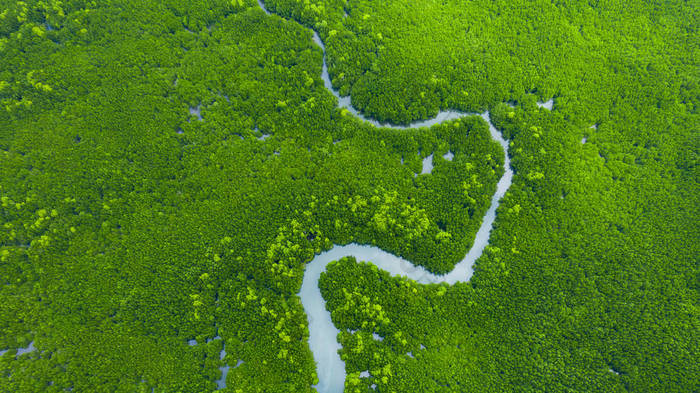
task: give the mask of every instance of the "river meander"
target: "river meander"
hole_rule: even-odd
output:
[[[338,106],[347,110],[354,116],[375,126],[401,129],[422,127],[426,127],[467,116],[481,116],[488,124],[491,137],[504,148],[504,173],[497,184],[496,190],[471,247],[466,256],[446,275],[435,275],[409,261],[386,252],[377,247],[352,243],[344,246],[337,245],[313,258],[307,265],[299,295],[309,322],[309,345],[314,357],[319,383],[315,386],[319,393],[338,393],[343,391],[345,378],[345,365],[338,353],[340,346],[337,340],[338,330],[333,324],[318,285],[319,277],[325,270],[328,263],[347,256],[353,256],[358,261],[367,261],[395,276],[408,278],[420,283],[446,283],[451,284],[468,281],[471,277],[473,264],[482,254],[489,241],[490,233],[494,223],[499,202],[512,183],[513,174],[508,153],[508,143],[490,121],[489,111],[479,114],[454,111],[441,111],[434,118],[405,125],[384,124],[372,119],[366,118],[353,107],[349,96],[341,97],[333,87],[328,73],[325,46],[317,32],[313,31],[313,40],[323,51],[322,78],[325,86],[338,100]],[[265,13],[272,14],[265,7],[262,1],[257,1]]]

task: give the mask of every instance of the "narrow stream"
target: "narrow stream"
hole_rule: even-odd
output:
[[[342,246],[337,245],[318,255],[307,265],[299,294],[309,322],[309,345],[314,357],[319,382],[315,387],[319,393],[343,393],[346,374],[344,362],[340,358],[338,351],[341,347],[337,340],[338,330],[333,324],[318,285],[320,276],[325,270],[328,263],[347,256],[353,256],[359,261],[367,261],[397,277],[403,276],[421,283],[446,283],[451,284],[468,281],[473,273],[472,265],[482,254],[487,245],[500,200],[511,185],[513,174],[508,153],[508,143],[490,121],[490,115],[488,110],[480,115],[488,124],[491,137],[504,148],[504,173],[498,183],[489,208],[477,233],[473,245],[465,257],[446,275],[435,275],[420,266],[415,266],[411,262],[386,252],[376,247],[354,243]],[[317,33],[313,30],[313,40],[323,51],[322,79],[326,88],[338,99],[339,107],[344,108],[358,118],[379,127],[387,127],[400,129],[420,127],[425,127],[466,116],[479,115],[455,111],[442,111],[434,118],[413,123],[406,126],[379,123],[375,120],[366,118],[351,105],[350,97],[341,97],[331,84],[327,67],[325,46]],[[257,0],[264,13],[271,14],[265,7],[262,0]],[[542,106],[551,110],[551,100]]]
[[[316,31],[312,30],[313,36],[313,42],[317,44],[323,51],[323,60],[321,77],[324,83],[325,88],[333,94],[338,100],[338,106],[347,110],[356,117],[377,127],[385,127],[389,128],[402,129],[424,127],[429,127],[433,125],[460,118],[475,113],[467,113],[459,111],[450,110],[444,111],[440,111],[434,118],[415,122],[408,125],[395,125],[388,123],[381,123],[373,119],[364,117],[357,109],[352,106],[350,96],[340,96],[339,91],[335,90],[332,85],[328,70],[326,58],[326,50],[325,45]],[[267,10],[262,0],[258,0],[258,4],[265,13],[269,15],[276,15]]]
[[[481,115],[488,123],[492,138],[500,143],[505,153],[505,171],[498,183],[489,208],[477,233],[473,245],[465,257],[447,275],[435,275],[420,266],[415,266],[411,262],[372,246],[353,244],[342,246],[335,246],[329,250],[318,255],[307,265],[299,294],[309,322],[309,345],[315,359],[319,383],[316,387],[319,393],[336,393],[343,392],[345,376],[345,366],[337,351],[341,348],[336,338],[339,331],[333,324],[318,285],[318,281],[327,264],[331,262],[347,256],[353,256],[359,261],[367,261],[397,277],[403,276],[421,283],[446,283],[451,284],[468,281],[473,273],[472,265],[482,254],[488,243],[490,232],[493,226],[500,200],[511,185],[513,174],[507,152],[507,142],[491,123],[487,112]]]

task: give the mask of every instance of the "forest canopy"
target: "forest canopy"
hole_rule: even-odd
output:
[[[298,294],[306,263],[333,244],[370,243],[437,273],[447,272],[468,252],[503,170],[503,149],[490,138],[486,122],[475,115],[427,128],[378,129],[340,109],[320,78],[324,53],[312,41],[311,27],[322,37],[332,82],[366,117],[401,124],[434,116],[439,110],[490,111],[492,121],[508,140],[514,179],[499,208],[490,241],[468,284],[420,285],[349,258],[330,264],[319,285],[340,338],[348,392],[554,391],[559,392],[685,392],[699,390],[698,258],[700,254],[698,169],[700,8],[694,2],[590,1],[266,1],[267,16],[253,0],[166,1],[0,0],[0,392],[209,392],[218,390],[222,367],[229,366],[224,392],[312,392],[318,377],[308,343],[308,322]],[[422,160],[432,154],[434,169],[422,175]],[[552,111],[536,104],[554,98]]]

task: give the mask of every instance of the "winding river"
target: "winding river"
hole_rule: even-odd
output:
[[[343,392],[346,373],[345,366],[338,353],[340,345],[337,341],[338,330],[333,324],[318,285],[318,281],[327,264],[346,256],[353,256],[359,261],[368,261],[394,276],[403,276],[421,283],[446,283],[451,284],[468,281],[471,277],[473,264],[481,255],[487,245],[500,200],[511,185],[513,174],[508,153],[508,143],[490,121],[489,112],[478,114],[455,111],[441,111],[435,118],[417,122],[405,126],[380,123],[374,120],[366,118],[353,107],[349,96],[341,97],[338,91],[333,88],[328,72],[325,47],[317,32],[313,31],[313,40],[323,51],[322,78],[325,86],[338,100],[339,107],[346,109],[355,116],[378,127],[405,128],[425,127],[466,116],[480,115],[488,124],[491,137],[503,147],[505,158],[504,165],[505,171],[498,183],[489,208],[477,233],[473,245],[465,257],[446,275],[436,275],[429,272],[422,267],[372,246],[353,244],[341,246],[336,245],[329,250],[319,254],[307,265],[299,295],[309,322],[309,345],[315,360],[319,382],[315,387],[319,393],[338,393]],[[262,1],[257,0],[264,13],[271,14],[265,7]]]

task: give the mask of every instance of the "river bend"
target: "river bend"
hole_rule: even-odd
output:
[[[337,340],[338,330],[333,324],[318,285],[319,277],[326,269],[327,264],[347,256],[353,256],[359,261],[367,261],[397,277],[406,277],[421,283],[444,283],[452,284],[468,281],[473,273],[472,265],[481,255],[488,244],[490,233],[494,223],[499,202],[512,183],[513,174],[508,153],[508,143],[490,121],[490,115],[488,111],[481,114],[467,113],[456,111],[442,111],[434,118],[409,124],[405,126],[380,123],[365,117],[351,105],[350,96],[341,97],[338,91],[333,88],[328,72],[325,47],[317,32],[313,31],[313,40],[323,51],[322,78],[325,86],[338,100],[339,107],[347,109],[354,116],[375,126],[402,129],[428,126],[467,116],[480,115],[488,124],[491,137],[504,148],[504,173],[498,183],[489,207],[477,232],[473,245],[464,258],[446,275],[435,275],[409,261],[386,252],[377,247],[352,243],[344,246],[337,245],[313,258],[306,267],[299,295],[309,322],[309,345],[314,357],[319,382],[315,387],[319,393],[338,393],[343,392],[346,373],[344,363],[337,352],[341,347]],[[271,14],[265,7],[263,1],[257,0],[264,13]]]

